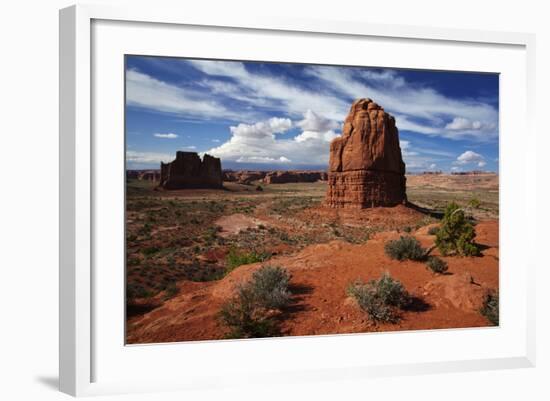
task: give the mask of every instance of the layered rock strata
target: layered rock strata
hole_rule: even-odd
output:
[[[406,189],[405,166],[400,148],[398,130],[396,126],[394,117],[384,111],[384,109],[370,99],[359,99],[354,102],[344,123],[342,135],[331,142],[326,205],[335,208],[365,208],[383,206],[393,206],[407,202]]]

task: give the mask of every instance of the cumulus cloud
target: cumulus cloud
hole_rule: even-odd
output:
[[[436,168],[437,164],[433,163],[431,165],[430,163],[429,169],[433,169],[432,170]]]
[[[241,123],[236,126],[230,126],[231,138],[219,146],[211,149],[206,152],[224,160],[246,163],[289,163],[315,165],[323,164],[328,162],[330,141],[339,135],[330,128],[337,126],[335,123],[310,111],[306,111],[301,120],[294,122],[286,118],[273,118],[252,124]],[[282,138],[278,136],[295,127],[305,129],[292,137]]]
[[[174,139],[178,138],[178,135],[173,133],[154,133],[153,136],[158,138],[169,139]]]
[[[279,118],[275,117],[265,121],[260,122],[253,124],[248,124],[242,123],[236,126],[231,126],[230,130],[234,138],[244,139],[243,138],[259,139],[272,136],[276,133],[283,133],[292,127],[292,121],[287,118]]]
[[[470,150],[468,150],[458,156],[455,162],[457,164],[463,165],[476,163],[477,165],[481,167],[485,166],[486,163],[484,158],[482,155]]]
[[[469,130],[479,131],[480,130],[493,130],[495,127],[495,123],[484,123],[480,121],[472,121],[466,118],[460,117],[455,117],[452,121],[446,124],[445,128],[452,131]]]

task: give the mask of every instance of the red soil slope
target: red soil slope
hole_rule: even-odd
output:
[[[481,222],[476,226],[477,242],[483,246],[482,256],[465,258],[453,257],[443,257],[449,266],[449,275],[436,276],[427,270],[424,263],[408,261],[402,262],[391,260],[384,254],[384,245],[388,240],[398,238],[399,234],[395,231],[376,234],[364,244],[356,245],[338,241],[307,247],[295,255],[274,257],[266,263],[285,267],[291,274],[291,289],[293,293],[293,305],[284,313],[281,325],[283,335],[313,335],[324,334],[489,326],[487,321],[478,311],[487,288],[498,288],[498,220]],[[262,264],[253,264],[239,267],[221,280],[203,283],[185,281],[178,284],[179,294],[148,313],[128,319],[127,343],[144,343],[223,339],[227,329],[220,325],[216,316],[222,304],[232,296],[236,285],[247,280]],[[398,324],[373,324],[346,293],[347,284],[357,279],[368,280],[378,278],[385,270],[403,283],[406,288],[416,299],[415,308],[404,312]],[[424,227],[412,233],[426,247],[432,246],[435,237],[427,234],[429,227]],[[432,254],[439,255],[436,249]]]

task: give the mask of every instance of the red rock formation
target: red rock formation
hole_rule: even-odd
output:
[[[257,181],[263,179],[267,173],[262,171],[248,171],[225,171],[223,174],[223,180],[230,182],[237,182],[242,184],[250,185],[253,181]]]
[[[398,133],[394,117],[385,112],[382,108],[370,99],[359,99],[354,102],[345,121],[341,136],[331,141],[328,180],[329,185],[326,198],[326,203],[329,207],[340,208],[364,208],[380,206],[392,206],[406,202],[406,191],[405,165],[402,159]]]
[[[202,161],[196,152],[177,151],[175,160],[169,163],[161,163],[161,175],[159,187],[166,189],[203,188],[222,188],[222,172],[220,159],[205,154]]]
[[[275,171],[267,173],[263,181],[264,183],[269,184],[287,183],[310,182],[315,182],[321,180],[327,180],[327,173],[323,171]]]

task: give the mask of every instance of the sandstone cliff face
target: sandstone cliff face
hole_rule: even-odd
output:
[[[338,208],[363,208],[381,206],[392,206],[406,202],[405,180],[405,165],[402,159],[398,133],[394,117],[385,112],[382,108],[370,99],[359,99],[354,102],[344,123],[342,135],[331,142],[328,181],[329,185],[326,198],[326,204],[331,207]]]
[[[160,186],[165,189],[205,188],[222,188],[222,172],[220,159],[205,154],[202,161],[196,152],[177,151],[175,160],[169,163],[161,163]]]

